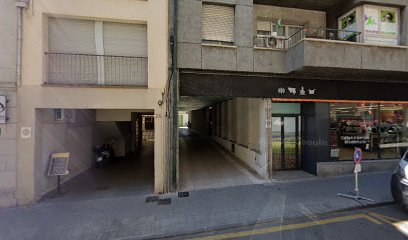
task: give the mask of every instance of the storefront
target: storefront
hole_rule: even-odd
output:
[[[351,158],[354,147],[360,147],[365,153],[365,159],[392,159],[399,158],[401,153],[401,149],[408,147],[408,117],[407,113],[408,105],[402,104],[395,104],[347,103],[330,103],[330,132],[331,160],[351,160]]]
[[[322,162],[351,162],[355,146],[363,150],[364,161],[370,161],[400,158],[401,154],[408,146],[408,104],[396,103],[372,103],[368,102],[325,100],[327,101],[310,101],[273,99],[272,108],[272,136],[271,141],[273,171],[301,169],[317,175],[317,163]]]

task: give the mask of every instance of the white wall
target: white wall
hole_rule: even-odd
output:
[[[229,151],[232,152],[231,144],[235,142],[235,151],[233,154],[261,176],[267,177],[267,151],[265,123],[266,118],[264,100],[260,99],[239,98],[218,104],[215,106],[213,122],[214,126],[213,135],[214,140],[216,141]],[[221,136],[216,135],[221,132]]]
[[[92,136],[95,114],[93,110],[75,110],[76,114],[76,120],[73,122],[63,122],[55,121],[54,110],[52,109],[37,109],[37,118],[38,120],[36,130],[36,147],[37,167],[39,168],[36,176],[39,180],[40,190],[39,194],[43,195],[56,187],[56,178],[47,176],[51,154],[53,153],[60,152],[70,152],[70,157],[68,167],[70,171],[69,175],[62,177],[62,181],[67,181],[87,169],[91,167],[93,156],[93,145]]]
[[[6,124],[0,124],[0,207],[8,207],[17,205],[14,196],[16,189],[16,161],[17,157],[16,140],[16,124],[17,120],[16,111],[17,107],[15,83],[16,81],[16,49],[17,17],[16,15],[17,11],[14,0],[2,0],[0,10],[0,92],[0,96],[5,96],[8,101],[7,106],[7,117],[9,118]]]

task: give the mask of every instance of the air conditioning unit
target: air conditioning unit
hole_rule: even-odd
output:
[[[76,118],[75,110],[71,109],[55,109],[55,121],[73,122],[75,122]]]

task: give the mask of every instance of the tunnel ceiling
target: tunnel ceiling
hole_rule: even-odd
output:
[[[184,96],[180,96],[179,105],[179,111],[188,111],[195,110],[211,106],[215,104],[229,100],[231,98],[219,97],[198,97]]]
[[[272,5],[275,6],[283,7],[298,8],[303,9],[314,10],[325,11],[331,8],[340,3],[344,2],[346,0],[254,0],[254,4]]]

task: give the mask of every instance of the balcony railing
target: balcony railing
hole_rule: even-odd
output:
[[[281,49],[285,50],[290,48],[300,41],[305,38],[309,38],[331,40],[343,41],[354,42],[361,42],[361,32],[343,30],[324,28],[318,28],[304,27],[296,32],[288,38],[276,36],[261,36],[259,35],[255,37],[255,46],[275,49]]]
[[[47,65],[47,77],[46,84],[55,85],[91,85],[114,86],[147,86],[148,79],[147,58],[143,57],[117,56],[99,55],[81,54],[59,53],[46,53]]]

